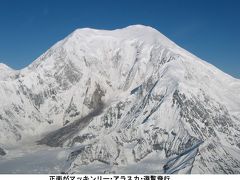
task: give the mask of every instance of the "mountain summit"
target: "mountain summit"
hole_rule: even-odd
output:
[[[27,147],[37,143],[34,147],[66,150],[67,156],[64,167],[59,168],[59,172],[72,173],[184,173],[240,173],[240,81],[226,74],[210,64],[198,58],[180,47],[156,30],[150,27],[139,25],[135,25],[111,31],[90,29],[88,28],[78,29],[64,39],[57,43],[27,67],[19,71],[9,70],[0,66],[0,73],[4,72],[4,79],[0,74],[0,146],[12,149],[16,147]],[[5,161],[11,153],[4,155]]]

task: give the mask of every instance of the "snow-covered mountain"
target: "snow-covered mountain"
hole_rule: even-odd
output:
[[[140,25],[136,25],[111,31],[90,29],[88,28],[78,29],[64,39],[57,43],[25,69],[15,71],[3,64],[0,65],[0,146],[7,148],[33,141],[42,146],[70,148],[70,152],[65,165],[60,171],[68,173],[115,173],[240,173],[240,81],[224,73],[215,67],[200,59],[178,46],[155,29]]]

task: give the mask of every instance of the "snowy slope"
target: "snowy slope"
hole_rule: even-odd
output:
[[[19,71],[15,71],[1,64],[0,87],[0,141],[5,148],[32,141],[53,147],[67,147],[73,150],[66,162],[67,166],[60,170],[69,173],[105,172],[140,173],[240,173],[240,81],[224,73],[218,69],[181,48],[153,28],[140,25],[136,25],[111,31],[90,29],[88,28],[78,29],[64,39],[58,42],[29,66]]]

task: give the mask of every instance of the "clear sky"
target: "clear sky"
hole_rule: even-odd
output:
[[[0,0],[0,61],[15,69],[20,69],[28,65],[55,43],[66,36],[77,28],[86,27],[101,29],[111,29],[120,28],[135,24],[141,24],[151,26],[155,28],[182,47],[198,56],[216,66],[225,72],[237,78],[240,78],[240,0]]]

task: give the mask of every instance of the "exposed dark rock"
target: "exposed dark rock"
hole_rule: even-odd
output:
[[[80,115],[80,113],[77,108],[77,107],[73,101],[73,96],[68,107],[65,112],[64,120],[63,124],[65,125],[70,122],[70,118],[71,119],[74,117],[76,117]]]
[[[192,96],[192,98],[186,98],[186,96],[182,93],[180,93],[177,89],[173,94],[173,106],[176,105],[178,106],[180,110],[180,114],[181,118],[191,125],[192,130],[197,134],[203,139],[210,137],[216,137],[216,130],[222,133],[229,134],[231,134],[230,130],[229,132],[229,127],[233,127],[234,126],[231,120],[231,118],[227,110],[224,106],[212,99],[211,100],[203,94],[204,100],[204,101],[199,100],[197,96]],[[204,124],[205,128],[204,129],[200,128],[200,124]]]
[[[95,109],[98,108],[99,104],[103,103],[102,102],[102,98],[105,94],[105,93],[101,88],[99,84],[96,84],[96,88],[93,94],[91,99],[90,106],[91,109]]]
[[[77,133],[81,131],[83,129],[90,123],[94,116],[100,115],[102,111],[104,108],[104,104],[103,106],[102,101],[97,108],[84,117],[81,118],[59,129],[48,134],[42,139],[38,141],[38,144],[46,144],[46,145],[54,147],[63,146],[63,144],[67,141]]]
[[[161,150],[159,151],[163,150],[164,146],[163,148],[163,144],[153,144],[153,150]]]
[[[137,87],[132,90],[131,91],[130,93],[131,95],[137,93],[142,93],[142,87],[143,89],[142,85],[141,85]]]
[[[4,151],[5,150],[0,147],[0,156],[2,156],[6,155],[6,152]]]
[[[54,76],[57,82],[61,88],[61,89],[65,90],[70,88],[71,86],[72,85],[78,83],[82,76],[82,73],[78,71],[78,70],[71,61],[68,61],[68,63],[64,63],[57,72],[61,72],[59,73],[54,74]]]
[[[72,141],[72,142],[71,146],[75,144],[76,143],[82,143],[86,141],[87,140],[89,140],[95,138],[95,136],[91,134],[85,134],[81,136],[76,136]]]

